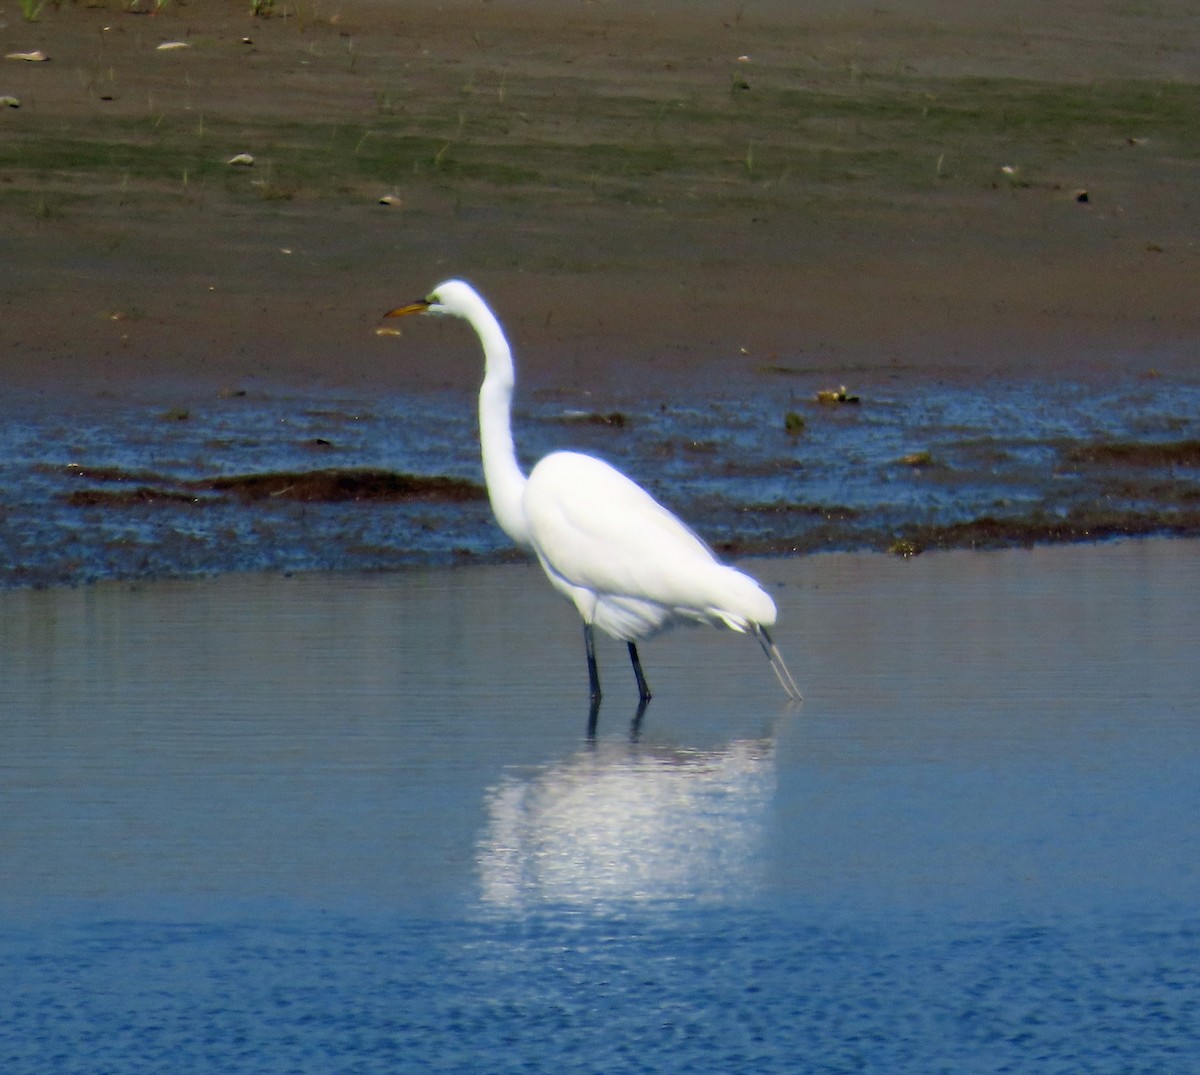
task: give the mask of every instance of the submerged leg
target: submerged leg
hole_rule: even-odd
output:
[[[630,728],[630,741],[636,743],[640,736],[640,732],[643,719],[649,701],[649,697],[640,699],[633,719]]]
[[[779,681],[790,698],[796,701],[802,701],[802,695],[786,666],[781,655],[764,627],[755,623],[753,629],[756,637],[759,641]]]
[[[588,742],[594,742],[596,735],[598,723],[598,717],[601,703],[599,698],[593,698],[590,703],[586,734],[586,738]]]
[[[644,704],[650,700],[651,694],[642,669],[635,643],[628,641],[628,648],[639,691],[639,701]]]
[[[591,623],[584,623],[585,646],[590,684],[590,695],[593,706],[598,706],[601,699],[601,692],[594,646],[593,629]]]

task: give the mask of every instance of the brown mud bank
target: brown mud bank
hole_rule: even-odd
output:
[[[1200,30],[1189,5],[959,5],[927,0],[896,12],[861,3],[591,3],[274,3],[269,18],[252,18],[247,0],[166,4],[152,17],[120,2],[48,5],[32,23],[11,7],[0,30],[2,53],[44,51],[48,62],[0,60],[0,92],[20,103],[0,111],[0,217],[8,281],[0,303],[0,383],[90,389],[150,380],[397,388],[469,383],[477,374],[472,342],[453,332],[398,341],[373,337],[376,314],[452,275],[468,275],[488,293],[513,333],[527,383],[561,388],[705,379],[712,392],[734,395],[765,366],[922,378],[1005,373],[1103,377],[1114,369],[1190,370],[1197,333],[1200,131]]]

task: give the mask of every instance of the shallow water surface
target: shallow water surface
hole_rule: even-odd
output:
[[[919,381],[875,375],[851,389],[858,403],[822,404],[815,397],[826,385],[809,373],[780,366],[776,372],[750,371],[735,385],[712,391],[571,394],[543,389],[517,393],[515,423],[518,449],[527,462],[558,448],[576,448],[605,457],[642,483],[724,552],[777,552],[1021,545],[1044,541],[1149,533],[1200,534],[1200,383],[1121,375],[1092,384],[1039,381]],[[492,561],[511,555],[509,542],[494,524],[482,490],[473,394],[447,391],[362,398],[260,391],[208,396],[146,387],[141,397],[10,395],[0,436],[0,587],[264,570],[367,570],[405,565]],[[402,494],[387,476],[412,476],[418,487]]]
[[[634,683],[619,645],[599,649],[606,694],[594,740],[587,737],[586,678],[577,621],[532,568],[516,565],[378,575],[257,576],[0,594],[0,706],[0,1067],[22,1072],[490,1070],[915,1071],[1185,1071],[1200,1047],[1199,735],[1193,638],[1200,546],[1159,539],[1102,546],[897,558],[838,554],[752,564],[782,608],[777,639],[807,697],[790,708],[752,641],[712,630],[680,631],[642,647],[655,698],[636,725]]]

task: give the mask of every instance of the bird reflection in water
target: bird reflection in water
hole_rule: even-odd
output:
[[[691,901],[723,903],[743,900],[761,888],[769,810],[776,784],[774,739],[738,739],[717,750],[695,750],[629,741],[595,742],[567,758],[526,771],[510,770],[486,793],[487,823],[477,849],[477,866],[484,904],[517,910],[539,905],[581,905]]]
[[[630,726],[630,740],[635,743],[640,737],[642,722],[651,697],[647,695],[640,698]],[[596,737],[602,698],[593,695],[590,703],[586,734],[589,742],[593,742]]]

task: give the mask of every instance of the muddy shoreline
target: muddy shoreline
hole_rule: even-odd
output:
[[[247,3],[168,4],[154,17],[114,2],[46,8],[34,24],[9,11],[0,38],[4,53],[42,50],[48,62],[2,61],[0,90],[21,102],[4,110],[0,213],[11,280],[0,298],[0,384],[91,391],[173,381],[206,390],[261,384],[404,391],[474,381],[474,343],[451,331],[413,345],[372,336],[378,313],[451,275],[469,276],[489,294],[515,339],[526,385],[584,388],[697,380],[731,393],[765,366],[916,378],[1054,374],[1085,378],[1148,369],[1171,375],[1189,370],[1200,321],[1195,300],[1200,206],[1193,197],[1200,111],[1198,31],[1184,4],[1097,12],[1089,5],[990,5],[986,13],[928,0],[899,15],[859,4],[662,5],[404,4],[275,5],[273,18],[251,18]],[[252,168],[226,163],[249,152]]]
[[[1200,205],[1193,195],[1200,152],[1200,32],[1183,4],[1119,10],[1003,4],[984,10],[926,0],[900,14],[864,4],[672,4],[415,3],[277,4],[261,19],[244,3],[167,3],[155,16],[96,1],[45,8],[37,22],[0,17],[1,54],[42,52],[48,60],[0,59],[0,127],[0,232],[9,272],[0,302],[0,383],[5,430],[0,549],[14,586],[241,570],[355,569],[506,557],[480,500],[450,504],[445,489],[479,491],[471,396],[479,378],[478,344],[460,324],[426,323],[378,336],[380,314],[454,274],[473,279],[497,308],[517,351],[519,444],[529,459],[563,445],[599,452],[648,485],[728,556],[865,548],[913,552],[1200,531],[1195,463]],[[843,385],[864,405],[839,411],[813,401]],[[403,509],[409,479],[435,493]]]

